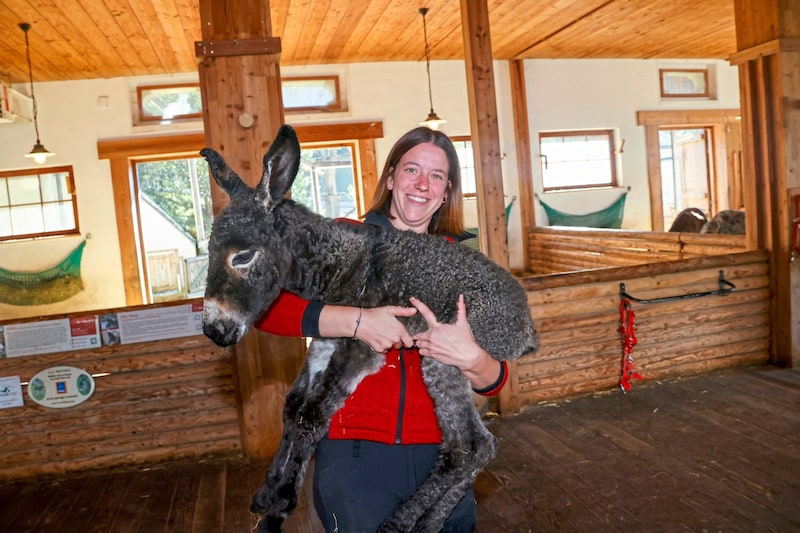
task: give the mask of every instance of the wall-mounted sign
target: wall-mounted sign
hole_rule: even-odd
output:
[[[8,376],[4,377],[0,377],[0,409],[15,407],[20,407],[24,406],[21,385],[20,376]]]
[[[29,382],[27,388],[28,396],[35,402],[43,406],[53,408],[62,408],[75,406],[87,400],[93,393],[95,389],[94,379],[89,373],[79,368],[68,366],[59,366],[45,369],[33,376]]]
[[[14,357],[86,349],[100,347],[100,334],[96,316],[88,315],[68,318],[0,326],[3,332],[5,343],[3,351],[6,357]]]

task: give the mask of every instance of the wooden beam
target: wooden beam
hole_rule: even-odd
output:
[[[284,121],[278,53],[260,53],[255,55],[239,55],[204,58],[198,66],[204,114],[205,145],[217,150],[248,185],[255,186],[261,177],[262,158]],[[269,337],[253,329],[243,340],[233,347],[232,370],[237,387],[237,398],[243,453],[252,459],[263,460],[273,456],[282,434],[283,399],[290,389],[305,351],[304,339]],[[270,0],[199,0],[203,41],[228,41],[238,39],[271,39]],[[227,197],[212,181],[212,202],[215,215],[222,209]]]
[[[490,258],[504,268],[509,269],[508,253],[506,243],[507,234],[503,188],[496,99],[487,0],[461,0],[461,12],[470,112],[471,136],[474,155],[481,248]],[[509,378],[499,397],[499,408],[502,414],[518,413],[520,406],[517,391],[516,365],[512,362],[509,366]]]
[[[528,228],[535,226],[534,188],[533,183],[531,152],[531,142],[529,130],[524,65],[524,60],[511,60],[509,64],[515,137],[517,167],[519,187],[519,205],[524,248],[527,243]],[[524,253],[524,272],[530,272],[530,254]]]
[[[797,171],[800,165],[800,110],[795,103],[800,97],[800,45],[800,0],[734,0],[738,52],[732,59],[739,64],[744,138],[743,155],[746,187],[744,194],[747,216],[747,239],[749,245],[768,250],[770,255],[771,330],[770,335],[770,361],[790,367],[800,362],[800,299],[796,294],[800,286],[800,265],[790,261],[793,224],[790,206],[792,194],[800,183]]]

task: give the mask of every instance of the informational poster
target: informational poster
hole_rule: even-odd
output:
[[[102,315],[99,318],[103,344],[107,345],[132,343],[168,339],[202,334],[202,303],[189,304]]]
[[[0,328],[4,331],[0,337],[0,343],[4,342],[5,357],[15,357],[85,349],[101,346],[97,317],[88,315],[69,318],[8,325]]]
[[[63,408],[75,406],[87,400],[93,393],[95,389],[95,383],[93,377],[83,369],[69,366],[58,366],[44,369],[32,377],[27,388],[29,397],[35,402],[43,406],[51,408]]]
[[[8,376],[4,377],[0,377],[0,409],[23,406],[23,400],[20,376]]]

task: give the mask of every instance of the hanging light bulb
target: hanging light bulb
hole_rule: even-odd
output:
[[[33,148],[30,153],[26,154],[25,156],[33,159],[36,164],[44,164],[47,158],[56,155],[50,152],[44,147],[39,138],[38,121],[38,116],[37,103],[35,98],[33,82],[32,68],[29,45],[28,32],[31,26],[29,23],[19,23],[19,26],[25,34],[26,55],[29,73],[30,87],[30,92],[33,108],[33,119],[36,135],[36,141]]]
[[[443,124],[447,122],[445,119],[441,119],[435,112],[433,107],[430,68],[430,50],[427,37],[426,15],[429,9],[427,8],[420,8],[418,12],[422,15],[423,21],[423,26],[425,47],[426,65],[429,98],[430,104],[430,112],[425,120],[419,124],[429,127],[430,129],[437,130]]]

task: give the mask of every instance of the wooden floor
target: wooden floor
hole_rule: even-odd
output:
[[[627,396],[619,391],[528,408],[518,416],[492,420],[489,425],[500,441],[499,455],[476,481],[476,493],[479,504],[479,533],[522,533],[538,531],[592,532],[800,532],[800,370],[751,369],[724,372],[662,383],[635,384]],[[252,492],[259,486],[265,469],[231,458],[155,466],[145,469],[87,474],[75,477],[10,483],[0,486],[0,530],[17,533],[30,532],[86,533],[97,532],[154,532],[245,533],[255,525],[247,510]],[[304,500],[285,528],[285,532],[319,532],[318,521],[309,506],[306,487]]]

